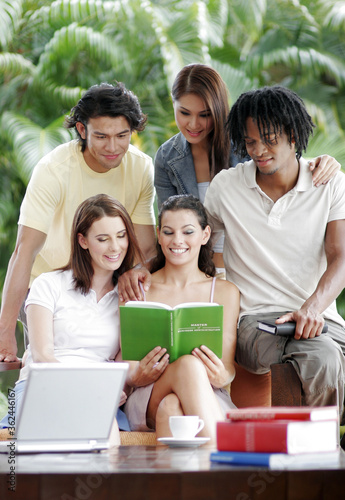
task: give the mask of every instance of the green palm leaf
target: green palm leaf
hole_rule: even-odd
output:
[[[3,50],[7,49],[12,40],[22,14],[22,0],[0,0],[0,45]]]
[[[28,76],[32,76],[35,72],[35,68],[34,64],[20,54],[12,53],[0,53],[0,72],[8,77],[13,77],[19,75],[24,79]]]
[[[288,70],[296,75],[302,73],[319,77],[325,73],[335,80],[341,86],[345,86],[345,65],[343,61],[329,54],[325,54],[314,49],[302,50],[295,46],[286,48],[275,50],[258,55],[256,54],[249,58],[245,65],[246,70],[249,75],[254,75],[271,68],[276,65],[283,65],[285,75]]]
[[[224,38],[226,30],[227,25],[227,21],[229,13],[229,2],[225,0],[210,0],[205,4],[205,14],[206,22],[204,27],[205,35],[208,37],[204,40],[212,47],[216,46],[218,47],[222,47],[224,43]]]
[[[34,17],[42,23],[50,24],[52,26],[57,29],[63,25],[70,24],[76,22],[81,24],[94,23],[98,20],[98,23],[104,23],[108,17],[113,14],[114,15],[119,8],[121,2],[102,2],[95,0],[78,1],[72,0],[57,0],[50,5],[44,6],[34,12]]]
[[[339,29],[344,32],[345,28],[345,8],[344,1],[329,1],[325,3],[327,4],[324,10],[325,11],[324,24],[326,26],[328,26],[333,29]]]
[[[246,73],[242,70],[237,69],[232,67],[228,64],[222,64],[212,59],[211,65],[219,72],[223,79],[226,84],[229,91],[230,101],[230,105],[235,102],[241,93],[251,90],[254,86],[254,82],[247,77]]]
[[[1,122],[1,128],[13,144],[18,172],[19,175],[26,185],[30,178],[33,169],[42,156],[43,156],[60,144],[71,139],[71,133],[62,127],[64,117],[60,118],[44,129],[22,116],[11,112],[5,112],[2,117]]]
[[[344,134],[334,135],[326,135],[322,133],[316,133],[312,139],[310,140],[306,155],[306,157],[311,158],[323,154],[328,154],[336,158],[341,164],[344,171],[345,171],[345,147],[344,149],[345,138]]]
[[[98,32],[95,32],[92,28],[80,27],[74,23],[55,32],[53,37],[47,45],[40,58],[37,68],[37,78],[42,79],[48,79],[52,78],[65,84],[66,78],[77,77],[76,71],[82,64],[86,64],[85,73],[91,66],[86,61],[97,61],[98,66],[99,64],[109,67],[122,66],[124,60],[123,49],[116,46],[111,39]],[[78,62],[78,56],[85,51],[82,57]],[[92,78],[98,78],[94,74]]]

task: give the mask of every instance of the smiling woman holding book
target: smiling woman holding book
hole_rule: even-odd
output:
[[[130,217],[123,205],[109,195],[100,194],[89,198],[79,205],[73,220],[71,234],[71,252],[68,264],[62,269],[42,274],[34,280],[25,305],[28,319],[29,345],[25,354],[26,358],[16,386],[16,409],[18,413],[26,384],[29,368],[32,363],[65,363],[77,366],[86,363],[121,361],[117,282],[120,275],[132,267],[135,261],[141,254]],[[129,430],[127,419],[119,409],[117,417],[121,429]],[[115,423],[111,438],[111,444],[120,444],[120,439],[118,430]],[[0,427],[9,427],[6,416]],[[127,396],[123,391],[120,403],[122,406]]]
[[[228,391],[224,388],[229,386],[235,375],[234,360],[236,341],[236,329],[239,311],[239,292],[235,285],[227,281],[214,278],[215,273],[210,242],[211,232],[204,207],[198,199],[191,195],[179,195],[171,197],[162,204],[158,222],[158,233],[157,256],[152,265],[152,284],[145,297],[146,301],[162,303],[172,307],[189,302],[203,303],[214,302],[223,306],[223,325],[222,358],[217,357],[215,353],[204,345],[196,344],[190,354],[184,355],[169,364],[169,356],[165,347],[157,346],[138,362],[131,362],[132,366],[130,384],[135,388],[125,404],[125,412],[129,420],[132,430],[145,430],[156,429],[158,437],[171,436],[168,423],[170,415],[197,415],[204,420],[205,425],[199,436],[208,436],[215,444],[216,434],[216,422],[223,419],[227,410],[233,406]]]

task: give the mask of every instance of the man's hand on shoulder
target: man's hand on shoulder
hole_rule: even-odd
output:
[[[277,324],[281,324],[290,321],[296,322],[296,326],[294,338],[299,339],[304,338],[302,339],[314,338],[321,335],[324,323],[324,319],[322,315],[317,313],[312,312],[309,310],[301,308],[300,310],[295,311],[285,314],[275,321]]]
[[[19,360],[16,355],[17,351],[17,344],[16,339],[14,334],[12,335],[0,331],[0,362],[14,362]]]
[[[118,284],[118,288],[119,298],[121,302],[126,302],[130,300],[143,300],[144,298],[141,291],[139,285],[140,281],[143,285],[144,291],[148,291],[151,284],[151,275],[149,271],[144,267],[134,268],[126,272],[119,277]]]

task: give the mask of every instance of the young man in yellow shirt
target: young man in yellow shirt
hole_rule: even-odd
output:
[[[145,129],[146,117],[142,111],[137,97],[122,84],[112,85],[103,83],[89,88],[66,119],[66,127],[76,129],[77,139],[61,145],[40,160],[34,170],[21,206],[16,246],[9,263],[3,290],[0,324],[0,361],[15,361],[17,349],[15,331],[18,315],[31,283],[39,274],[61,267],[67,263],[70,251],[70,229],[75,211],[79,204],[87,198],[100,193],[111,195],[123,204],[131,216],[139,243],[145,257],[150,258],[155,252],[153,165],[151,158],[130,144],[132,132]]]

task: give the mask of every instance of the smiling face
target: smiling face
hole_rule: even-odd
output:
[[[94,272],[107,272],[112,273],[120,267],[126,255],[128,247],[128,239],[126,227],[121,217],[110,217],[106,216],[95,221],[91,226],[86,236],[78,233],[78,242],[83,249],[88,249],[92,260],[92,265]]]
[[[210,227],[208,226],[203,230],[195,213],[190,210],[177,210],[175,211],[165,211],[162,216],[161,223],[161,228],[158,232],[158,240],[167,263],[171,263],[175,265],[180,265],[192,262],[195,260],[197,264],[201,245],[206,244],[210,236]]]
[[[96,172],[100,173],[104,173],[119,166],[129,146],[131,138],[131,130],[127,119],[123,116],[113,117],[102,116],[94,118],[90,118],[86,127],[80,122],[77,122],[76,127],[81,137],[86,140],[86,148],[83,154],[86,162],[89,167]]]
[[[295,167],[297,163],[294,142],[291,145],[285,132],[282,132],[278,135],[272,134],[265,136],[265,141],[261,137],[257,124],[250,116],[246,121],[245,141],[248,154],[253,159],[258,170],[261,175],[272,175],[279,171],[279,172],[288,171],[291,167]]]
[[[204,141],[207,141],[207,137],[213,129],[213,120],[210,111],[204,101],[200,97],[195,94],[185,94],[175,101],[174,102],[175,121],[179,129],[189,143],[194,144],[198,144]]]

